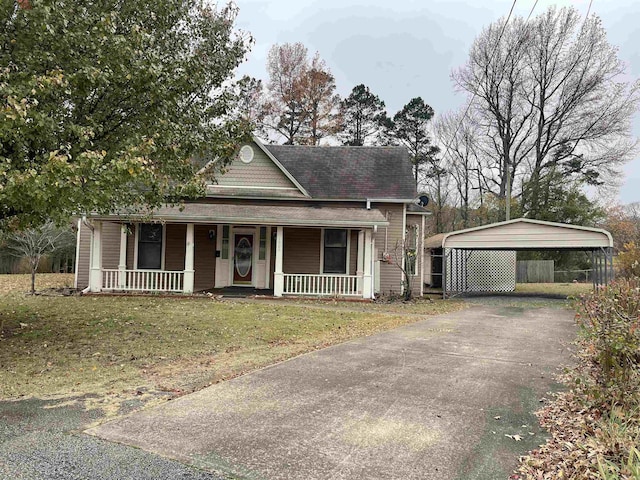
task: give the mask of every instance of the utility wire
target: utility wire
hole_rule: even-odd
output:
[[[497,40],[491,53],[490,58],[494,58],[493,57],[498,48],[503,35],[507,25],[510,19],[517,2],[517,0],[514,0],[511,7],[507,17],[503,25]],[[472,92],[472,97],[467,106],[464,112],[457,125],[452,138],[455,138],[461,126],[469,111],[474,100],[477,95],[476,91]],[[536,0],[529,14],[528,20],[539,0]],[[445,143],[446,150],[451,150],[449,143]]]

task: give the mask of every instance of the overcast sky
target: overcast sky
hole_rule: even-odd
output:
[[[438,112],[455,109],[463,103],[464,97],[456,92],[450,79],[451,71],[465,63],[471,43],[483,27],[508,13],[513,0],[439,0],[234,0],[240,10],[237,22],[239,28],[252,34],[256,42],[247,60],[239,69],[239,75],[246,74],[266,80],[265,62],[268,50],[275,43],[302,42],[312,54],[317,50],[336,78],[338,93],[345,97],[356,84],[364,83],[386,103],[388,113],[392,115],[413,97],[420,96]],[[591,12],[601,17],[610,42],[619,47],[619,57],[627,63],[630,78],[640,78],[640,0],[592,0]],[[624,203],[640,201],[640,157],[625,166],[619,198]],[[539,0],[533,15],[543,12],[550,4],[573,5],[585,15],[589,6],[589,0],[546,1]],[[515,13],[527,17],[536,0],[517,0]],[[634,120],[635,135],[640,137],[640,113]]]

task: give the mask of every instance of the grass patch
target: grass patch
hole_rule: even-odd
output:
[[[0,398],[96,393],[101,394],[157,390],[186,392],[310,351],[414,322],[428,315],[462,309],[464,304],[449,301],[419,302],[405,306],[340,303],[335,304],[276,302],[217,301],[205,298],[121,297],[97,296],[47,297],[10,293],[20,282],[13,276],[2,276],[0,282],[9,277],[12,287],[0,287],[0,363]],[[397,313],[405,307],[410,314]]]
[[[30,291],[31,283],[31,278],[30,274],[0,274],[0,296]],[[42,290],[56,288],[73,287],[74,283],[74,274],[37,273],[36,278],[36,290]]]
[[[523,293],[538,293],[548,295],[559,295],[575,297],[591,292],[593,288],[592,283],[518,283],[516,286],[516,292]]]

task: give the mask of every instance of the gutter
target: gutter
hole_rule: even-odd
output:
[[[378,198],[366,198],[366,209],[369,210],[371,209],[371,203],[397,203],[402,204],[413,203],[414,199],[398,199]]]

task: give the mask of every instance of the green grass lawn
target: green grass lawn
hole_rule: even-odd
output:
[[[137,391],[190,391],[313,350],[414,322],[427,315],[443,313],[463,308],[463,304],[453,301],[421,301],[411,304],[367,304],[344,302],[313,302],[221,301],[200,297],[188,298],[92,296],[25,296],[29,283],[28,276],[0,275],[0,398],[80,394],[133,394]],[[37,288],[63,286],[73,280],[72,276],[38,275]]]

